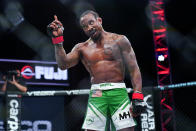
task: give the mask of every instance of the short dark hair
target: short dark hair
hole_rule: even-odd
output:
[[[80,15],[80,19],[84,16],[88,14],[90,14],[94,15],[95,18],[98,18],[99,16],[100,15],[96,12],[92,10],[87,10]]]

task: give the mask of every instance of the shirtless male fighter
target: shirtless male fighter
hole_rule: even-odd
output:
[[[145,109],[145,105],[143,101],[142,86],[142,80],[141,75],[136,59],[135,54],[129,41],[125,36],[113,33],[107,32],[103,29],[102,24],[102,20],[97,13],[91,10],[86,10],[80,17],[80,25],[84,32],[89,38],[87,41],[77,44],[74,47],[70,53],[66,53],[63,47],[63,31],[64,29],[62,24],[57,18],[57,16],[54,16],[54,21],[48,25],[48,31],[50,35],[51,34],[53,45],[54,43],[56,60],[60,69],[64,70],[74,66],[81,60],[81,61],[89,73],[91,78],[91,84],[92,82],[88,103],[87,110],[82,128],[88,131],[105,131],[107,128],[107,123],[109,119],[111,122],[111,128],[115,130],[122,131],[134,131],[134,127],[136,124],[133,117],[139,115]],[[132,103],[130,102],[124,81],[125,69],[126,65],[130,75],[132,85],[134,91],[132,97]]]

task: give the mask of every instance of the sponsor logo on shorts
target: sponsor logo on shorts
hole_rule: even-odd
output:
[[[131,117],[130,112],[128,111],[126,112],[120,113],[119,116],[119,120],[127,119]]]
[[[94,118],[90,117],[88,117],[86,118],[86,122],[88,125],[92,125],[90,124],[94,123]]]
[[[111,86],[115,86],[110,83],[102,83],[104,84],[100,84],[100,87]]]

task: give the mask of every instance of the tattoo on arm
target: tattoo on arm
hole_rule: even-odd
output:
[[[136,57],[133,49],[132,48],[131,44],[127,38],[125,37],[123,37],[119,44],[120,44],[121,50],[123,57],[125,63],[129,71],[129,72],[131,79],[132,85],[134,89],[134,90],[139,91],[143,90],[142,89],[142,80],[140,71],[139,67],[137,63]]]
[[[56,45],[55,46],[55,53],[56,61],[60,69],[65,69],[65,67],[66,67],[64,63],[66,62],[64,62],[66,57],[66,53],[62,45],[58,44]]]
[[[77,64],[79,60],[79,52],[77,47],[78,47],[77,45],[73,48],[71,52],[67,54],[66,53],[63,47],[63,45],[59,44],[60,45],[56,45],[55,48],[55,55],[57,63],[59,67],[59,68],[63,70],[71,67]]]

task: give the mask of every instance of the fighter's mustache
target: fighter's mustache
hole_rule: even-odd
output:
[[[96,28],[95,30],[94,28],[90,30],[88,34],[90,35],[88,36],[92,36],[96,31]]]

